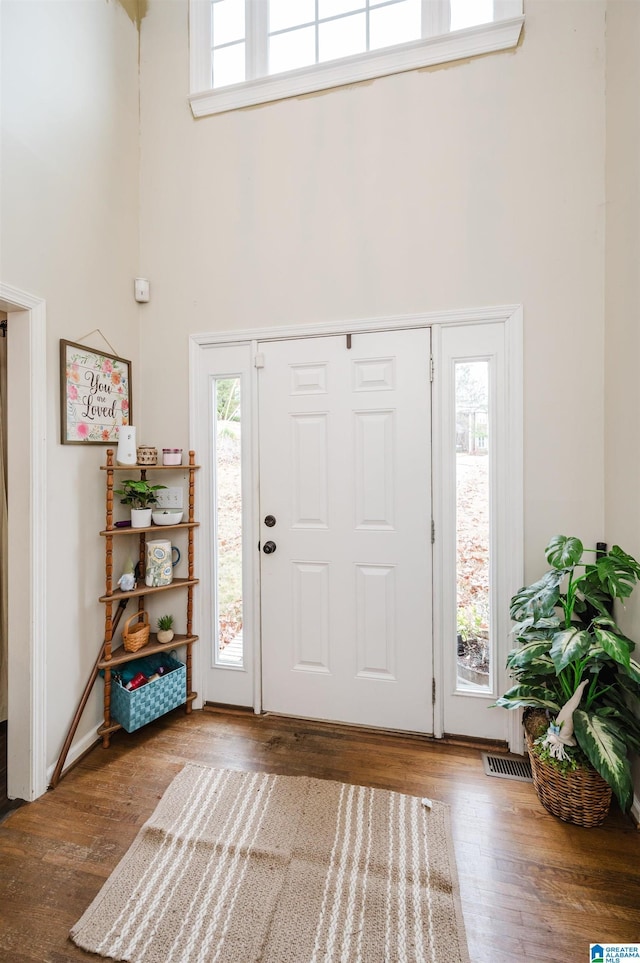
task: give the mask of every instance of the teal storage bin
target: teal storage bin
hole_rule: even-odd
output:
[[[112,674],[111,699],[111,717],[128,732],[132,732],[186,702],[186,666],[169,655],[159,654],[135,660],[118,667],[115,672],[126,668],[125,682],[139,672],[150,677],[161,665],[167,669],[166,673],[156,680],[131,691],[125,688],[117,676]]]

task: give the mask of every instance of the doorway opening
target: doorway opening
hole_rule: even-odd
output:
[[[6,312],[11,354],[7,372],[7,406],[13,414],[7,425],[8,555],[11,564],[7,568],[9,605],[8,624],[7,794],[10,799],[31,801],[46,792],[46,650],[47,630],[46,607],[46,425],[47,419],[46,336],[46,306],[42,299],[0,281],[0,310]]]

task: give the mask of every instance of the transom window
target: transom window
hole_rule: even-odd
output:
[[[192,108],[196,116],[312,91],[512,46],[517,42],[522,24],[522,0],[190,0],[191,64]],[[442,43],[444,36],[454,42],[452,47]]]

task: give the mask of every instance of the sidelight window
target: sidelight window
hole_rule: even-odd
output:
[[[489,362],[485,360],[455,361],[456,543],[457,634],[457,684],[490,689],[491,654],[490,609],[490,554],[491,548],[490,503],[491,471],[489,453],[490,442],[489,407]]]
[[[435,710],[442,731],[453,734],[476,733],[485,738],[504,738],[504,722],[488,709],[507,682],[505,660],[510,644],[509,598],[522,582],[522,472],[521,313],[516,309],[504,317],[445,324],[434,332],[435,357],[434,452],[435,579],[434,624],[442,639],[442,710]]]
[[[243,663],[243,611],[242,566],[243,553],[242,538],[242,489],[241,382],[239,377],[214,378],[213,421],[214,431],[213,448],[215,460],[214,473],[214,520],[215,540],[214,545],[215,591],[215,664],[241,667]]]

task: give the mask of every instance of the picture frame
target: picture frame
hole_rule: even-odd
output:
[[[132,417],[131,363],[126,359],[90,348],[84,345],[61,339],[60,344],[61,424],[61,444],[87,444],[116,445],[118,440],[118,430],[121,425],[130,425]]]

